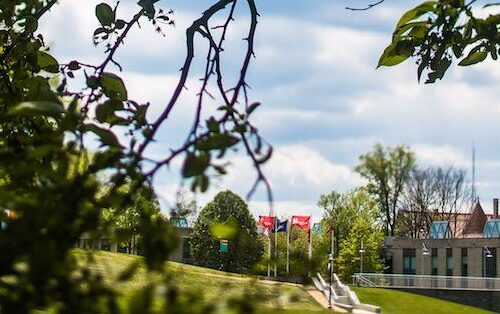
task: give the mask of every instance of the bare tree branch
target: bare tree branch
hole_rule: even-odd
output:
[[[380,0],[374,3],[369,4],[365,7],[359,8],[349,7],[345,7],[345,9],[353,11],[363,11],[371,9],[371,8],[381,4],[386,1],[384,0]]]

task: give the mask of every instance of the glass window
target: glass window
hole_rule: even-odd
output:
[[[468,252],[467,248],[462,248],[461,251],[461,276],[466,277],[468,276]]]
[[[406,274],[416,274],[416,250],[414,249],[403,249],[403,273]]]
[[[449,222],[447,221],[436,221],[431,224],[430,233],[430,238],[433,239],[439,239],[452,238],[453,236],[451,230],[449,226]]]
[[[438,259],[438,252],[437,248],[432,248],[431,253],[431,265],[432,269],[431,274],[434,275],[438,275],[438,268],[439,264]]]
[[[487,257],[487,253],[483,250],[483,263],[485,258],[486,259],[485,264],[486,268],[485,275],[487,277],[496,277],[497,270],[496,269],[496,248],[489,248],[490,254],[491,252],[491,257]]]
[[[453,249],[451,248],[447,248],[446,251],[446,276],[453,276],[453,269],[454,265],[453,254]]]

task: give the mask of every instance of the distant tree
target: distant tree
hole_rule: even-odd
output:
[[[436,176],[436,169],[432,168],[415,168],[410,173],[406,183],[402,200],[401,209],[397,219],[397,225],[396,227],[398,235],[413,238],[419,238],[427,235],[432,220],[432,214],[435,208],[437,198],[436,187],[437,183]]]
[[[470,202],[471,191],[470,186],[466,182],[466,170],[450,167],[446,168],[438,167],[431,167],[423,169],[417,168],[412,170],[406,183],[401,207],[402,211],[398,218],[397,227],[399,235],[415,238],[426,236],[433,220],[448,220],[452,222],[450,226],[455,234],[458,230],[457,225],[457,216],[466,210]]]
[[[334,254],[338,257],[342,249],[345,246],[344,241],[353,241],[351,232],[357,222],[359,217],[363,217],[373,226],[374,230],[382,230],[379,217],[380,212],[377,200],[364,188],[358,188],[344,193],[340,193],[333,191],[328,194],[320,196],[320,200],[317,205],[325,210],[321,224],[322,228],[321,233],[315,243],[314,254],[319,261],[319,265],[326,265],[328,255],[331,249],[331,227],[333,226],[335,234],[334,243]],[[344,261],[335,259],[335,267],[340,266]],[[323,266],[322,272],[326,270]]]
[[[257,233],[257,228],[255,220],[249,211],[247,204],[237,195],[230,191],[225,191],[217,194],[214,199],[201,210],[194,227],[191,237],[191,246],[194,262],[198,265],[226,271],[237,272],[244,272],[248,271],[261,259],[263,252],[263,245]],[[228,253],[220,252],[220,240],[229,240]]]
[[[395,230],[395,225],[399,203],[402,195],[405,183],[409,176],[410,172],[415,167],[415,158],[414,153],[404,146],[391,147],[387,147],[377,144],[372,152],[360,156],[361,163],[354,170],[368,181],[367,187],[369,192],[376,196],[381,210],[381,217],[385,224],[385,231],[386,235],[394,236]]]
[[[334,243],[335,247],[335,251],[338,251],[340,247],[340,242],[347,237],[348,233],[351,228],[357,214],[358,214],[356,206],[352,206],[352,201],[356,193],[355,191],[344,193],[339,193],[335,191],[330,192],[330,193],[322,195],[317,203],[318,207],[323,208],[323,217],[321,222],[322,228],[322,232],[326,239],[326,248],[325,252],[329,252],[330,242],[330,232],[332,225],[335,230],[335,239]]]
[[[366,214],[361,214],[355,220],[352,227],[349,231],[348,237],[342,243],[340,250],[336,259],[336,271],[342,280],[349,282],[353,273],[360,272],[361,262],[361,256],[363,259],[363,272],[382,272],[384,267],[384,262],[381,257],[381,251],[383,244],[384,234],[380,226],[373,221],[374,218]],[[360,251],[362,243],[364,252],[362,257]]]
[[[151,190],[143,188],[134,193],[131,198],[132,204],[129,206],[125,206],[117,208],[108,208],[104,210],[101,216],[105,227],[106,236],[111,235],[118,244],[126,247],[127,253],[132,254],[137,254],[138,242],[139,242],[138,233],[143,217],[162,218],[160,211],[160,207],[155,195]],[[125,186],[121,188],[126,193],[130,192],[130,186]]]
[[[170,209],[170,213],[169,218],[172,219],[186,218],[186,219],[191,225],[195,222],[198,210],[198,206],[195,198],[190,196],[187,190],[181,189],[176,193],[176,200],[174,206]]]

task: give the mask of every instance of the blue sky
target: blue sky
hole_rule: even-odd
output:
[[[275,148],[274,158],[264,167],[273,187],[275,202],[274,206],[279,215],[312,214],[319,220],[322,211],[315,206],[319,195],[334,190],[343,191],[364,183],[352,170],[358,162],[358,156],[372,149],[375,143],[390,145],[404,144],[411,147],[421,165],[454,166],[470,170],[471,146],[475,140],[477,155],[477,188],[486,211],[491,209],[491,198],[500,196],[500,131],[498,127],[500,119],[500,64],[489,60],[477,66],[466,68],[453,67],[442,82],[426,85],[417,83],[415,62],[408,62],[398,67],[375,69],[379,56],[389,41],[393,27],[403,12],[416,5],[419,1],[389,1],[369,11],[355,12],[344,10],[345,5],[363,6],[364,2],[358,0],[346,1],[311,0],[307,1],[259,0],[257,4],[261,13],[256,41],[256,57],[251,66],[248,81],[252,88],[250,95],[252,101],[262,102],[254,120],[263,135]],[[175,10],[176,28],[165,28],[166,37],[159,36],[144,20],[141,29],[134,29],[117,58],[125,68],[121,75],[127,84],[130,99],[152,102],[151,118],[160,111],[173,91],[184,56],[184,32],[189,23],[214,1],[195,0],[159,1],[159,7]],[[98,62],[102,57],[103,47],[93,47],[91,37],[98,20],[92,15],[98,1],[73,0],[61,2],[41,23],[46,40],[53,48],[54,53],[63,63],[76,58],[83,62]],[[161,130],[157,144],[149,153],[158,157],[183,140],[191,121],[200,68],[195,66],[186,91],[173,113],[172,122]],[[222,180],[216,180],[207,194],[196,196],[201,206],[219,191],[228,188],[244,196],[252,185],[255,175],[248,160],[242,155],[234,154],[230,159],[230,173]],[[239,8],[223,55],[229,80],[238,68],[244,48],[242,39],[248,20],[243,1]],[[176,192],[182,183],[179,174],[180,159],[170,170],[161,171],[155,179],[156,189],[165,210],[174,202]],[[267,213],[269,209],[262,188],[248,203],[255,215]],[[121,1],[118,15],[131,16],[136,9],[135,1]],[[199,65],[205,55],[201,45],[195,64]]]

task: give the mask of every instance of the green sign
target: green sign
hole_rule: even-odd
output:
[[[228,242],[228,240],[220,240],[220,244],[219,251],[221,253],[228,253],[229,249]]]

